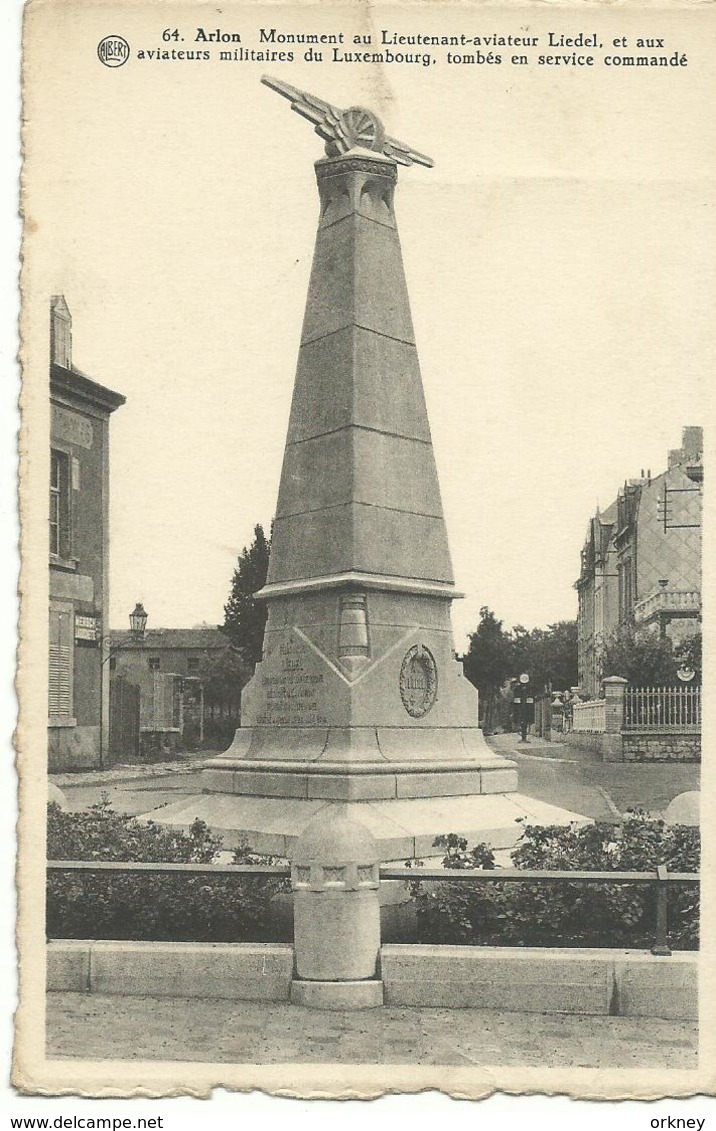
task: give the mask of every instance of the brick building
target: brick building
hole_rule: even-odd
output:
[[[107,636],[109,588],[109,420],[111,413],[126,402],[124,397],[89,378],[72,364],[72,319],[63,295],[52,297],[50,342],[51,460],[49,496],[49,681],[48,732],[49,766],[52,771],[104,765],[108,744],[109,646]]]
[[[683,430],[682,446],[668,453],[668,469],[653,479],[650,473],[626,482],[613,503],[590,519],[581,559],[581,573],[576,585],[579,598],[578,630],[580,687],[591,698],[599,693],[602,676],[616,673],[603,673],[602,662],[605,640],[623,625],[641,632],[654,632],[677,641],[699,630],[701,615],[701,537],[703,468],[701,427],[688,427]]]

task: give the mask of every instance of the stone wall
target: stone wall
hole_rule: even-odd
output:
[[[682,733],[651,731],[624,732],[622,736],[623,744],[623,752],[622,759],[627,762],[701,762],[701,733]]]
[[[570,732],[564,737],[567,745],[586,750],[597,752],[604,762],[701,762],[701,733],[680,733],[650,730],[611,734],[584,732]]]

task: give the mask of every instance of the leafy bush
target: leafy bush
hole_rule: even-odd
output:
[[[649,948],[653,944],[656,912],[654,886],[621,884],[520,883],[431,882],[408,881],[416,901],[419,942],[488,945]],[[570,871],[652,871],[662,863],[671,871],[698,872],[700,845],[699,830],[685,826],[667,827],[663,821],[639,811],[628,812],[620,826],[599,823],[585,826],[524,826],[521,838],[511,856],[515,868]],[[669,888],[669,940],[674,949],[698,948],[699,893],[697,884]],[[486,844],[467,849],[466,839],[452,835],[437,839],[434,846],[446,849],[443,866],[494,868],[494,857]]]
[[[290,928],[274,911],[273,898],[288,887],[287,881],[278,877],[172,874],[53,872],[48,872],[46,921],[48,937],[170,941],[290,941]],[[101,802],[82,812],[68,813],[51,803],[48,808],[48,855],[51,860],[211,863],[222,849],[222,841],[197,819],[187,834],[115,812],[105,794]],[[233,863],[277,863],[276,858],[257,856],[244,843],[234,850]]]

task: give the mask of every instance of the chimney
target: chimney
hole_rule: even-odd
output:
[[[51,363],[70,370],[72,363],[72,318],[63,295],[56,295],[51,298],[50,310],[51,314],[50,351]]]
[[[703,428],[695,426],[688,426],[683,428],[682,439],[682,446],[685,458],[685,462],[689,463],[698,461],[701,456],[703,448]]]

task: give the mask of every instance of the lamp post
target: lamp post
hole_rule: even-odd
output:
[[[528,728],[534,708],[534,697],[529,695],[530,687],[529,689],[530,677],[528,673],[522,673],[519,677],[519,696],[514,698],[520,707],[520,713],[521,743],[528,743],[527,732]]]
[[[132,637],[137,640],[142,640],[144,637],[148,616],[141,602],[137,602],[134,609],[130,614],[129,618]]]

